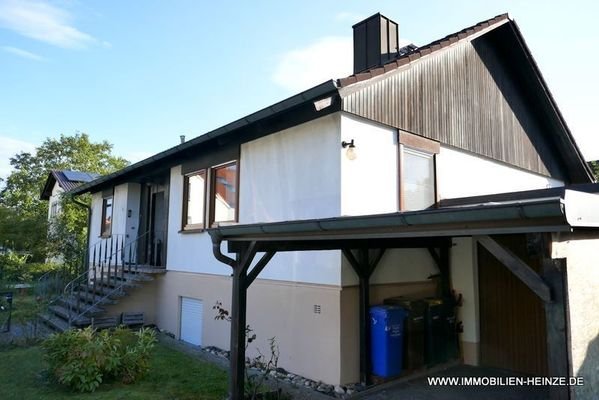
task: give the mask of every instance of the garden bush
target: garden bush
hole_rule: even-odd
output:
[[[49,365],[49,372],[61,383],[79,392],[93,392],[103,382],[114,380],[119,380],[125,383],[132,383],[141,378],[149,369],[149,359],[156,342],[155,332],[150,329],[144,328],[136,333],[121,327],[111,331],[107,330],[98,332],[89,327],[82,330],[71,330],[58,334],[53,335],[44,342],[45,358]]]
[[[62,267],[60,264],[52,263],[35,263],[27,262],[30,256],[26,254],[21,254],[11,251],[4,253],[0,253],[0,280],[11,284],[18,283],[29,283],[38,279],[47,272],[60,269]]]

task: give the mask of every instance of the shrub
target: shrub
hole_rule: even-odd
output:
[[[47,272],[57,270],[61,268],[61,264],[51,263],[28,263],[27,260],[31,257],[27,254],[19,254],[15,252],[9,251],[5,253],[0,253],[0,279],[8,283],[28,283],[38,279]]]
[[[30,277],[27,272],[25,267],[28,255],[21,255],[11,251],[4,253],[0,253],[0,279],[9,282],[26,282]]]
[[[123,328],[118,328],[113,331],[107,331],[97,332],[89,327],[82,330],[71,330],[58,334],[53,335],[42,344],[46,352],[45,358],[49,365],[49,371],[60,383],[80,392],[93,392],[103,382],[116,379],[126,383],[133,383],[144,375],[148,370],[151,351],[157,341],[153,330],[144,328],[135,333]]]

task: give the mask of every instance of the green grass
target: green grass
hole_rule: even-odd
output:
[[[75,393],[49,380],[44,371],[46,367],[43,361],[43,351],[39,346],[0,350],[0,399],[7,400],[98,399],[123,400],[161,399],[181,400],[204,399],[208,400],[225,398],[227,391],[227,372],[213,365],[200,361],[162,344],[157,344],[152,358],[150,371],[142,380],[130,385],[118,383],[103,384],[93,393]]]

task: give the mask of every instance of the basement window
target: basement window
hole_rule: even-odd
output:
[[[103,198],[102,207],[102,216],[101,233],[101,237],[110,237],[112,229],[113,204],[113,196]]]

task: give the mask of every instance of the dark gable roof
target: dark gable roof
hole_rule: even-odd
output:
[[[84,183],[88,183],[100,177],[100,174],[68,170],[52,170],[49,174],[40,197],[43,200],[49,200],[53,190],[55,183],[58,183],[61,188],[66,192],[70,191]]]
[[[461,40],[470,38],[474,35],[492,26],[509,21],[509,15],[506,13],[484,21],[455,33],[448,35],[441,39],[432,42],[426,45],[418,47],[415,49],[382,66],[373,68],[369,70],[343,78],[337,80],[339,87],[344,87],[359,82],[367,80],[371,78],[396,69],[415,61],[422,57],[447,47]]]
[[[150,169],[166,167],[177,164],[177,159],[200,149],[209,142],[226,143],[234,133],[241,137],[244,130],[250,128],[262,131],[261,136],[274,133],[263,128],[269,120],[280,118],[305,106],[312,107],[313,102],[333,95],[333,105],[318,113],[311,113],[314,118],[340,110],[339,89],[355,83],[362,82],[387,72],[392,71],[449,46],[461,40],[468,40],[486,30],[492,30],[507,23],[511,25],[526,59],[535,73],[539,84],[536,89],[544,92],[551,110],[557,117],[561,135],[557,140],[564,153],[568,168],[574,170],[579,182],[593,182],[593,175],[575,142],[526,44],[517,26],[506,13],[481,22],[423,46],[419,47],[380,67],[333,81],[328,81],[207,133],[108,175],[82,185],[72,190],[74,195],[99,190],[105,187],[123,182],[127,179],[142,175]],[[256,134],[252,138],[261,137]]]

